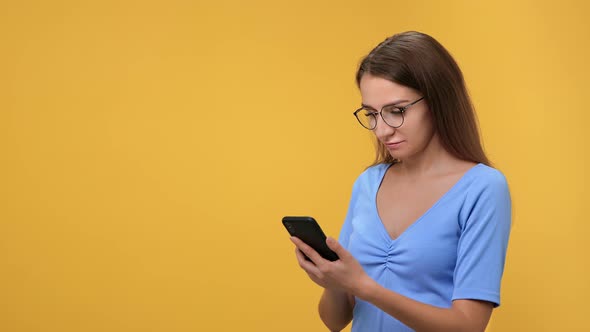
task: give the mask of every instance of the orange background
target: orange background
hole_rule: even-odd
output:
[[[487,153],[509,179],[514,203],[514,223],[502,292],[502,306],[495,311],[489,331],[580,331],[590,325],[588,299],[590,294],[588,194],[588,114],[590,41],[589,6],[585,1],[540,2],[406,1],[343,2],[339,1],[51,1],[27,0],[0,3],[0,331],[324,331],[315,309],[320,292],[296,266],[292,246],[279,220],[284,215],[314,215],[328,234],[338,236],[354,179],[373,158],[369,134],[357,125],[351,113],[361,101],[353,79],[360,58],[390,34],[416,29],[431,34],[451,51],[463,70],[478,113]]]

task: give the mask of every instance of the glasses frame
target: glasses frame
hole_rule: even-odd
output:
[[[390,125],[384,118],[382,114],[384,108],[392,106],[391,104],[383,106],[379,112],[372,112],[370,115],[375,117],[375,125],[371,128],[366,127],[359,118],[358,113],[363,110],[368,108],[363,106],[355,111],[353,114],[362,127],[370,130],[374,130],[377,125],[377,118],[376,114],[378,113],[385,124],[393,128],[398,128],[402,126],[405,120],[404,114],[408,108],[417,103],[425,98],[423,95],[422,97],[402,107],[396,107],[399,111],[402,117],[402,121],[400,125],[396,126]]]

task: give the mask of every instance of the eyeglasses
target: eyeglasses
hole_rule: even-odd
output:
[[[404,114],[409,107],[424,99],[424,97],[422,97],[417,100],[403,107],[400,107],[392,105],[385,105],[378,113],[373,109],[364,106],[356,110],[353,114],[364,128],[371,130],[375,129],[377,124],[377,114],[380,114],[384,122],[391,127],[398,128],[404,123]]]

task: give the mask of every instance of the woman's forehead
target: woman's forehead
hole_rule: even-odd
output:
[[[403,103],[408,101],[417,95],[413,89],[380,77],[365,74],[361,79],[359,86],[362,99],[362,104],[376,109],[381,107],[384,105]]]

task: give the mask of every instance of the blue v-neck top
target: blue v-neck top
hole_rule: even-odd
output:
[[[454,299],[474,299],[492,302],[497,307],[500,303],[500,287],[511,223],[511,201],[507,181],[500,171],[479,163],[466,172],[439,200],[396,239],[390,237],[377,212],[376,199],[378,189],[390,164],[380,164],[369,168],[360,175],[354,183],[348,212],[338,240],[360,263],[368,275],[384,287],[415,300],[438,307],[450,307]],[[353,313],[352,332],[369,331],[413,331],[396,319],[368,302],[357,298]]]

